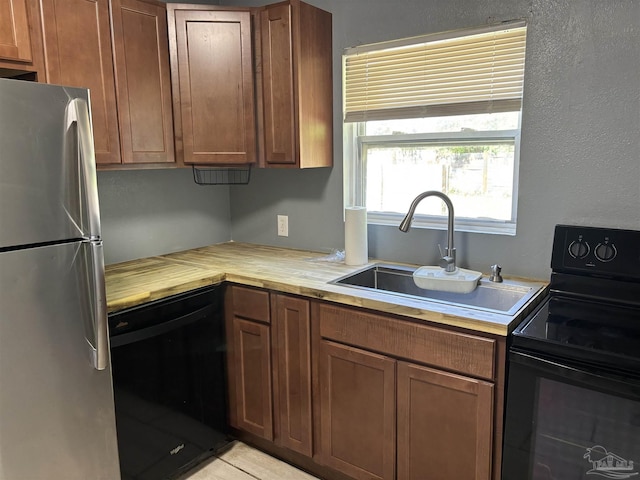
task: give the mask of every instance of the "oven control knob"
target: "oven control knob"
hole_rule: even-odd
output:
[[[603,262],[607,262],[611,261],[615,258],[617,254],[617,250],[614,244],[608,243],[599,243],[596,247],[594,253],[597,259]]]
[[[580,239],[575,241],[570,244],[568,249],[569,253],[573,258],[582,259],[588,255],[590,251],[590,247],[588,243]]]

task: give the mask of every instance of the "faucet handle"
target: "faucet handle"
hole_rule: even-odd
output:
[[[455,271],[455,267],[451,268],[453,267],[455,261],[454,257],[450,256],[444,256],[440,259],[439,266],[444,269],[446,270],[444,271],[450,272]]]
[[[451,273],[456,271],[456,264],[455,266],[456,260],[455,249],[451,250],[447,249],[446,254],[443,250],[440,244],[438,244],[438,248],[440,252],[441,258],[439,262],[439,266],[447,272]]]
[[[455,258],[451,256],[444,252],[440,244],[438,244],[438,247],[440,254],[441,257],[439,262],[439,266],[447,271],[447,272],[452,271],[452,267],[451,267],[454,263],[455,262]]]

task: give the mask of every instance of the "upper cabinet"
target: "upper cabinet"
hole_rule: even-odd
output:
[[[9,76],[90,89],[96,162],[100,169],[155,168],[191,165],[216,165],[221,166],[256,165],[261,167],[292,168],[327,167],[333,164],[332,20],[330,13],[297,0],[291,0],[258,8],[225,7],[197,4],[166,4],[152,0],[0,0],[0,76]]]
[[[108,168],[145,165],[152,166],[170,165],[175,162],[174,157],[166,17],[164,4],[137,0],[113,0],[110,5],[108,0],[40,0],[43,15],[44,51],[46,62],[46,82],[81,87],[90,89],[96,160],[99,167]]]
[[[333,116],[331,14],[297,0],[290,1],[253,9],[218,7],[209,5],[168,4],[170,50],[175,116],[176,145],[178,154],[183,156],[186,164],[236,165],[257,163],[260,167],[280,167],[301,168],[331,166],[333,153]]]
[[[108,0],[40,0],[42,8],[46,66],[46,79],[47,83],[89,88],[90,92],[96,159],[97,164],[116,164],[121,162],[115,87],[111,42],[109,10]]]
[[[119,124],[122,158],[123,164],[171,164],[175,162],[170,70],[169,65],[166,8],[164,4],[147,2],[139,0],[112,0],[112,21],[113,43]]]
[[[28,63],[32,62],[32,54],[26,0],[0,0],[0,58],[6,60]]]
[[[260,159],[263,166],[274,167],[293,167],[302,168],[332,166],[333,155],[332,22],[332,14],[297,0],[290,1],[267,6],[261,10],[259,24],[260,36],[256,61],[261,79],[261,91],[258,96],[262,102],[263,112],[259,120],[262,132],[263,154]]]
[[[172,71],[177,154],[183,155],[185,164],[206,164],[227,165],[250,164],[256,162],[254,80],[252,53],[251,16],[250,11],[202,5],[168,4],[170,51]]]
[[[36,0],[0,0],[0,76],[15,77],[30,73],[36,75],[29,78],[37,81],[37,75],[42,73],[41,39],[39,29],[39,13]]]

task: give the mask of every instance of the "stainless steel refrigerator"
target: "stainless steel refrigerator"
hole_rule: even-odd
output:
[[[0,79],[0,480],[81,479],[120,479],[108,339],[102,244],[88,90]]]

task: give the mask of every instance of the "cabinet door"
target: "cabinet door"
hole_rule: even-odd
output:
[[[493,385],[487,382],[403,362],[398,362],[398,444],[398,478],[405,480],[437,480],[464,479],[489,480],[491,475],[493,408]]]
[[[321,442],[318,458],[321,462],[354,478],[365,480],[378,479],[393,480],[395,472],[396,441],[395,360],[384,356],[323,340],[320,344],[319,375],[321,404],[320,408]]]
[[[184,163],[229,165],[254,163],[256,155],[254,83],[251,31],[251,19],[249,11],[216,10],[210,6],[199,7],[191,5],[186,9],[181,9],[180,5],[169,5],[170,48],[175,114],[176,145],[179,152],[183,151]]]
[[[112,21],[115,70],[116,74],[119,126],[123,163],[170,163],[174,161],[173,118],[172,112],[166,10],[165,4],[145,2],[138,0],[112,0]]]
[[[273,440],[272,401],[271,374],[270,330],[268,325],[247,321],[237,317],[233,321],[234,362],[236,413],[236,427],[259,436],[268,440]]]
[[[41,0],[46,66],[46,75],[47,83],[89,88],[90,92],[92,119],[97,164],[107,164],[120,163],[120,150],[114,74],[113,68],[108,0]]]
[[[260,15],[260,38],[262,73],[262,88],[261,97],[264,108],[261,127],[264,146],[263,162],[269,167],[289,167],[302,168],[331,166],[333,162],[333,100],[332,17],[330,13],[298,0],[290,1],[264,7]]]
[[[308,456],[312,456],[311,372],[310,341],[310,308],[309,301],[284,295],[275,295],[275,313],[273,321],[274,335],[273,351],[275,352],[274,381],[276,413],[276,443]]]
[[[26,0],[0,0],[0,59],[10,60],[28,63],[32,62],[32,56],[29,25]]]
[[[296,119],[294,112],[293,53],[292,49],[291,8],[289,4],[278,4],[273,6],[269,6],[261,12],[262,81],[263,89],[264,115],[265,157],[266,164],[295,164],[297,155],[295,138],[294,134],[297,130]]]

